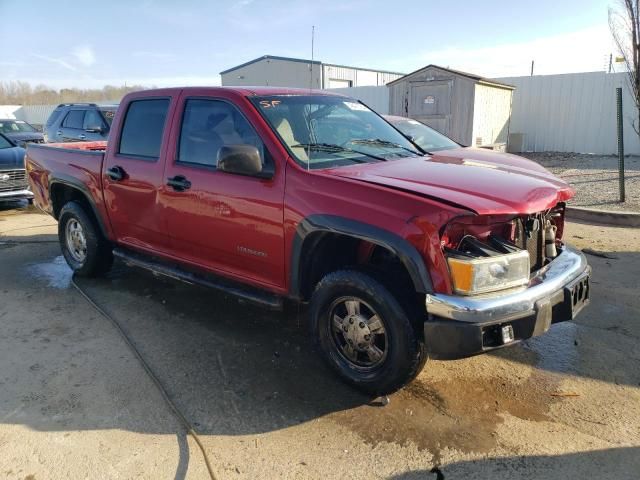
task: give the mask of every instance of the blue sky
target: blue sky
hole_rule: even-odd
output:
[[[188,84],[218,84],[220,71],[265,54],[310,58],[310,26],[316,25],[316,58],[326,62],[409,72],[431,62],[492,77],[528,74],[531,60],[535,58],[537,74],[603,70],[612,47],[607,25],[607,8],[610,2],[600,0],[422,1],[301,0],[171,1],[157,0],[49,1],[0,0],[0,81],[20,80],[57,87],[99,87],[105,84],[181,85]]]

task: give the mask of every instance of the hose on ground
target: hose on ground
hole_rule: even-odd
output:
[[[217,480],[214,471],[205,449],[197,433],[189,422],[168,395],[167,391],[159,379],[155,374],[134,343],[119,322],[98,305],[77,283],[76,283],[75,274],[72,278],[72,284],[78,292],[97,312],[111,323],[132,352],[148,376],[154,383],[167,405],[197,444],[202,454],[209,474],[212,480]]]

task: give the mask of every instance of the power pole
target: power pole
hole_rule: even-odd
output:
[[[534,60],[532,60],[531,63],[531,71],[530,76],[533,76],[534,72]]]

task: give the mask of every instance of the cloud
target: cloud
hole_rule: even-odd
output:
[[[84,46],[79,46],[73,49],[72,54],[80,64],[86,67],[92,66],[96,61],[95,55],[91,46],[86,45]]]
[[[534,74],[543,74],[564,73],[603,70],[608,60],[608,55],[615,52],[607,25],[600,25],[581,30],[550,36],[537,38],[522,42],[507,43],[483,47],[451,46],[447,48],[425,52],[417,57],[420,61],[416,66],[416,57],[405,59],[400,67],[410,71],[430,63],[492,77],[529,75],[531,62],[535,61]]]
[[[66,69],[75,72],[79,70],[75,67],[68,62],[60,58],[52,57],[44,55],[38,54],[33,53],[32,56],[41,60],[51,63],[56,64]]]

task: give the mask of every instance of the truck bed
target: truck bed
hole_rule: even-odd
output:
[[[29,143],[26,150],[25,161],[28,175],[32,186],[35,203],[46,212],[56,216],[58,212],[54,212],[50,196],[50,187],[53,183],[72,184],[82,190],[98,209],[102,209],[104,204],[103,199],[101,173],[107,141],[81,142],[46,144],[39,144]]]

